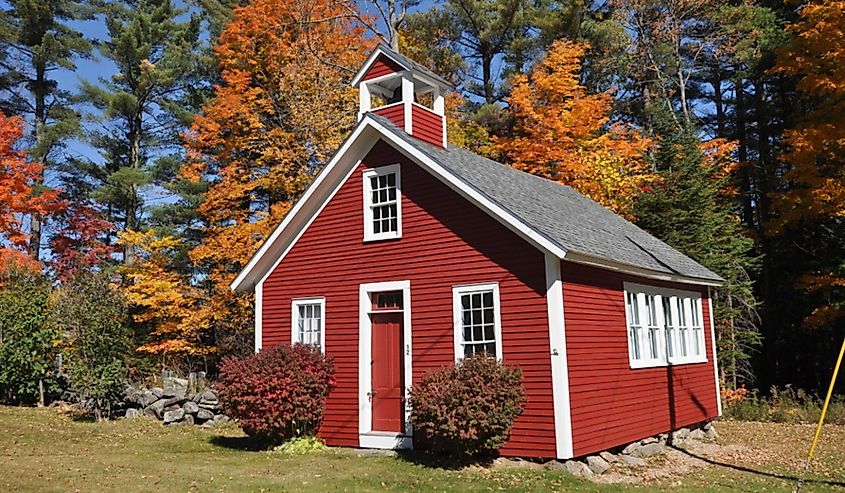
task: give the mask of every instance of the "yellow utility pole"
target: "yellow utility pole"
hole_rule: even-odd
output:
[[[812,458],[822,430],[822,427],[831,398],[834,387],[843,358],[845,354],[845,337],[843,341],[838,357],[823,406],[819,421],[816,428],[815,434],[809,449],[807,459],[804,470],[804,476],[809,472]],[[803,477],[799,479],[795,492],[800,492],[804,482]]]

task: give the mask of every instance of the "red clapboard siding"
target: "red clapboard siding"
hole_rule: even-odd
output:
[[[372,65],[363,77],[364,80],[369,80],[386,75],[401,71],[403,68],[391,59],[381,54],[373,63]]]
[[[419,381],[426,372],[454,362],[452,306],[452,286],[464,284],[498,282],[500,287],[504,361],[522,367],[528,400],[502,453],[511,455],[545,457],[555,456],[554,426],[543,254],[468,202],[384,142],[378,142],[263,285],[263,345],[291,341],[291,298],[324,296],[326,300],[326,352],[335,359],[337,387],[329,397],[320,435],[332,445],[358,445],[358,334],[359,284],[410,279],[412,320],[413,382]],[[363,243],[362,188],[362,169],[396,163],[401,163],[403,235],[402,239]]]
[[[412,132],[413,136],[430,143],[442,147],[443,145],[443,121],[442,117],[427,109],[416,104],[412,106]]]
[[[648,280],[563,261],[564,307],[574,454],[581,456],[703,421],[717,415],[717,407],[711,335],[709,328],[710,314],[706,288]],[[702,292],[703,320],[708,361],[704,363],[642,369],[629,369],[627,334],[623,289],[623,282],[628,282]]]
[[[373,110],[372,112],[385,117],[391,121],[401,129],[404,129],[404,105],[400,102],[388,106],[384,106]]]

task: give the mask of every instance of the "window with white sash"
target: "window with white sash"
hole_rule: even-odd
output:
[[[703,323],[702,302],[700,293],[625,283],[624,297],[625,301],[630,367],[639,368],[702,362],[707,361]]]
[[[321,351],[324,351],[325,339],[324,327],[325,313],[325,298],[310,298],[308,299],[295,299],[292,303],[292,344],[307,344],[319,347]]]
[[[369,241],[400,238],[402,230],[400,165],[396,164],[367,170],[363,173],[364,217],[364,240]]]
[[[501,322],[499,291],[498,283],[453,287],[453,308],[455,343],[455,354],[456,360],[479,353],[484,353],[496,358],[502,359]]]

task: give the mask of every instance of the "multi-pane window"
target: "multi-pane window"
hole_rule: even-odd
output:
[[[691,353],[692,356],[698,357],[702,355],[704,351],[703,342],[704,339],[703,334],[703,327],[699,316],[700,310],[700,299],[690,299],[691,307],[690,314],[692,334],[692,345],[693,349]]]
[[[498,284],[455,287],[453,293],[455,324],[455,345],[456,359],[479,353],[484,353],[497,358],[501,358],[501,335]]]
[[[673,358],[675,353],[675,343],[677,328],[676,318],[672,314],[672,301],[674,298],[667,296],[663,296],[662,299],[665,330],[666,348],[667,355],[669,359]]]
[[[638,360],[642,359],[642,353],[640,347],[641,334],[642,330],[641,319],[639,313],[639,305],[637,301],[637,293],[631,292],[626,292],[626,308],[628,316],[629,338],[630,354],[631,360]]]
[[[659,339],[662,328],[662,323],[658,319],[658,309],[656,303],[656,297],[647,293],[644,298],[648,318],[647,333],[648,351],[647,355],[650,360],[658,359],[660,355],[660,343]]]
[[[703,330],[701,296],[697,293],[626,284],[625,289],[625,297],[630,363],[635,368],[706,361],[704,329]]]
[[[325,301],[322,297],[313,299],[294,300],[292,304],[292,343],[297,343],[314,345],[323,349],[324,341],[324,313]]]
[[[401,237],[401,193],[399,165],[391,165],[368,170],[364,174],[364,186],[365,204],[364,208],[365,232],[365,240],[372,240],[396,238]]]

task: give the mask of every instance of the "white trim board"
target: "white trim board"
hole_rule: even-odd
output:
[[[356,88],[361,82],[372,82],[376,78],[364,81],[363,78],[377,59],[379,55],[383,55],[404,69],[410,71],[414,71],[414,75],[424,83],[433,86],[437,86],[452,89],[452,84],[445,80],[437,80],[426,74],[414,69],[414,67],[410,66],[403,61],[398,59],[386,50],[384,46],[378,45],[371,53],[367,59],[352,79],[351,85]]]
[[[715,382],[717,408],[718,416],[722,416],[723,412],[722,407],[720,387],[720,383],[717,353],[717,342],[715,330],[715,312],[712,301],[711,288],[708,286],[707,297],[710,326],[710,333],[712,346],[714,374]]]
[[[262,339],[263,335],[263,280],[255,285],[254,300],[254,349],[256,353],[261,351],[263,343]]]
[[[369,150],[381,138],[464,197],[543,252],[550,252],[562,258],[567,252],[505,209],[462,181],[424,154],[406,143],[367,114],[361,121],[351,135],[287,215],[280,225],[275,229],[243,270],[230,285],[232,289],[241,291],[249,289],[253,283],[268,276],[277,266],[308,227],[345,182]],[[264,258],[274,247],[281,250],[278,257],[271,259]],[[320,190],[324,186],[331,186],[331,190]],[[362,143],[370,135],[372,140]],[[306,214],[306,218],[299,218],[300,214]],[[258,273],[259,265],[264,267]]]
[[[238,291],[246,291],[251,285],[267,278],[282,260],[354,171],[357,166],[378,140],[375,135],[369,142],[363,142],[360,136],[367,133],[373,134],[377,131],[365,124],[369,118],[365,118],[347,139],[293,207],[265,241],[232,283],[229,288]],[[264,260],[274,247],[280,250],[277,258]],[[264,270],[255,272],[260,266],[266,266]],[[346,164],[349,168],[345,170],[341,163]],[[322,190],[324,184],[331,189]],[[304,214],[304,218],[297,217]]]
[[[547,253],[545,257],[545,266],[547,293],[546,292],[549,326],[550,356],[555,427],[556,455],[558,459],[567,459],[572,458],[574,453],[573,446],[567,353],[566,348],[565,325],[561,263],[559,259]]]
[[[410,419],[410,407],[405,408],[405,433],[399,434],[372,432],[372,407],[369,397],[372,387],[371,360],[372,362],[372,329],[370,315],[372,311],[372,293],[402,290],[403,296],[403,326],[404,358],[405,398],[408,399],[412,382],[413,371],[412,362],[413,355],[412,346],[411,315],[411,285],[409,280],[360,284],[359,289],[359,339],[358,343],[359,357],[358,404],[359,426],[359,446],[367,448],[411,448],[413,429]]]

